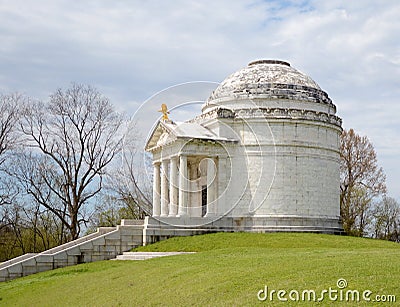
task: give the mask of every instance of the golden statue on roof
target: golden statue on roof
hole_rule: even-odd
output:
[[[157,112],[161,112],[163,114],[162,119],[164,121],[169,120],[168,114],[170,114],[170,112],[169,112],[166,104],[162,104],[161,107],[161,109]]]

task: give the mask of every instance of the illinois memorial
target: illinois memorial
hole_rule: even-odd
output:
[[[179,123],[173,121],[173,114],[168,116],[165,104],[163,116],[151,132],[145,148],[153,156],[153,215],[145,219],[144,236],[146,242],[157,240],[165,236],[180,235],[213,231],[245,231],[258,232],[281,231],[307,231],[329,233],[341,233],[339,194],[339,138],[342,130],[340,118],[336,116],[336,107],[328,95],[308,76],[293,68],[289,63],[278,60],[257,60],[228,76],[211,94],[202,107],[202,113],[192,119]]]

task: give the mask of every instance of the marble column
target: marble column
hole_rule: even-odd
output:
[[[170,183],[169,192],[169,216],[175,217],[178,213],[178,172],[177,157],[173,157],[170,161],[170,176],[169,185]]]
[[[217,176],[215,159],[211,158],[208,158],[207,161],[207,211],[206,216],[211,216],[215,215],[216,190]]]
[[[217,163],[217,188],[216,186],[217,196],[216,194],[217,200],[214,208],[215,210],[215,214],[218,215],[224,214],[227,210],[226,199],[226,189],[228,188],[228,184],[231,178],[229,174],[230,174],[230,163],[226,157],[219,156]],[[229,208],[229,203],[228,206]]]
[[[179,157],[179,193],[178,210],[178,214],[179,216],[183,216],[187,214],[187,181],[188,173],[187,160],[187,156],[181,155]]]
[[[163,160],[161,164],[162,165],[161,180],[161,216],[163,217],[168,216],[169,195],[168,172],[168,168],[169,160]]]
[[[154,164],[153,162],[153,216],[157,217],[158,216],[160,215],[161,207],[160,209],[161,203],[161,198],[160,194],[161,190],[160,183],[160,164],[159,162],[155,162]]]

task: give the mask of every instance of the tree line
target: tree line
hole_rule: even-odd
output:
[[[78,238],[82,233],[101,225],[116,225],[121,218],[142,218],[144,213],[137,201],[134,190],[128,191],[118,171],[111,172],[112,164],[120,154],[122,146],[124,118],[116,112],[108,99],[91,86],[74,84],[66,90],[58,89],[52,94],[47,102],[36,101],[18,94],[0,95],[0,262],[26,252],[39,252]]]
[[[141,190],[134,174],[135,161],[125,161],[129,171],[121,173],[115,161],[121,156],[126,119],[115,111],[110,101],[92,86],[72,84],[68,89],[56,89],[46,102],[34,100],[19,94],[0,95],[0,261],[30,252],[39,252],[75,239],[99,226],[115,226],[124,218],[143,218],[146,212],[151,213],[151,204],[147,194],[152,192]],[[340,143],[340,208],[344,229],[350,235],[372,237],[400,242],[400,208],[396,200],[387,196],[384,171],[378,165],[376,153],[368,138],[359,136],[352,129],[343,131]]]

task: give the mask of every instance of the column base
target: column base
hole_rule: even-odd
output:
[[[176,217],[176,216],[178,213],[178,205],[173,203],[170,203],[169,206],[168,216],[171,217]]]

